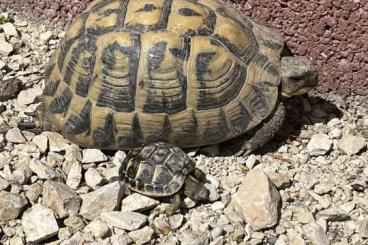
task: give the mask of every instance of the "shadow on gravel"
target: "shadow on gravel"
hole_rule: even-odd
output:
[[[264,155],[268,153],[276,152],[282,145],[290,143],[296,139],[310,139],[311,135],[301,135],[301,131],[311,125],[318,123],[322,123],[325,124],[334,118],[342,118],[342,113],[336,105],[320,97],[303,95],[290,98],[284,100],[286,108],[286,118],[282,127],[274,138],[264,146],[252,153]],[[236,138],[220,145],[221,155],[224,156],[231,156],[240,150],[243,142],[239,139]]]

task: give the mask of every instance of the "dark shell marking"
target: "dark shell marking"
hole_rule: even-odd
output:
[[[130,150],[145,144],[163,141],[181,147],[193,147],[219,143],[238,136],[254,128],[269,116],[272,112],[278,98],[278,86],[280,82],[279,67],[279,57],[284,44],[281,35],[270,29],[257,24],[230,6],[215,0],[97,0],[92,2],[88,9],[74,21],[50,63],[45,74],[46,84],[43,96],[47,119],[55,125],[67,139],[82,146],[118,150]]]
[[[131,189],[144,195],[156,197],[169,196],[178,192],[183,185],[188,174],[193,171],[195,166],[193,161],[180,149],[164,143],[154,143],[146,146],[140,149],[129,152],[120,169],[120,176]]]

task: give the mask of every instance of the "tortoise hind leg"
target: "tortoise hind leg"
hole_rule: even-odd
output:
[[[242,146],[240,151],[235,156],[246,156],[255,150],[259,148],[272,139],[276,134],[281,127],[285,119],[285,107],[282,102],[280,102],[271,116],[267,121],[263,122],[260,126],[256,128],[253,134],[249,138],[249,135],[245,135],[243,139],[241,136],[241,140],[244,140],[244,144]]]

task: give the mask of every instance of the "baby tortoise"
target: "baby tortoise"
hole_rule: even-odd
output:
[[[173,196],[171,205],[165,210],[166,214],[171,215],[177,211],[181,202],[183,194],[196,202],[201,202],[208,201],[209,197],[209,191],[204,187],[205,175],[201,170],[195,168],[195,164],[180,148],[164,143],[153,143],[138,149],[130,151],[123,162],[119,172],[120,177],[130,189],[146,196],[155,197],[166,197]]]
[[[98,0],[91,3],[84,13],[75,19],[49,63],[45,76],[46,85],[40,100],[41,104],[37,122],[21,122],[19,127],[26,129],[57,130],[72,142],[85,147],[113,150],[130,150],[150,143],[165,142],[183,148],[212,145],[236,138],[245,143],[237,155],[248,154],[270,140],[280,128],[285,118],[285,110],[282,97],[306,93],[317,84],[317,73],[309,59],[297,57],[281,57],[284,44],[282,36],[278,31],[258,24],[231,6],[221,1],[213,0]]]

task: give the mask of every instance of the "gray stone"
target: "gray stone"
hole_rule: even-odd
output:
[[[330,150],[332,146],[332,142],[326,134],[315,134],[317,135],[313,135],[307,146],[307,148],[311,156],[322,156],[327,154]]]
[[[96,219],[89,223],[86,229],[90,230],[92,234],[93,234],[95,238],[105,238],[109,233],[109,228],[106,223],[98,219]]]
[[[147,223],[147,216],[144,215],[139,213],[133,212],[117,211],[114,211],[110,212],[103,212],[101,215],[101,219],[110,225],[124,230],[131,231],[136,230],[140,228],[145,224]]]
[[[92,220],[100,216],[101,212],[117,210],[115,209],[120,206],[120,203],[122,199],[123,194],[126,187],[117,181],[99,188],[94,191],[87,194],[81,195],[82,199],[82,205],[80,211],[80,215],[82,215],[85,219]]]
[[[314,188],[314,192],[320,195],[326,194],[332,191],[333,185],[329,183],[321,183],[317,184]]]
[[[368,238],[368,219],[362,219],[364,220],[360,220],[357,222],[358,232],[361,238]]]
[[[60,134],[55,132],[44,132],[41,134],[45,136],[48,138],[50,151],[53,152],[58,152],[65,151],[67,147],[69,142]]]
[[[21,90],[22,88],[21,81],[17,79],[9,79],[5,80],[1,80],[3,81],[0,83],[0,100],[1,102],[9,100],[15,98]],[[6,125],[2,125],[0,133],[5,133],[4,128]],[[0,40],[0,55],[1,53],[1,38]]]
[[[360,153],[365,147],[366,149],[366,142],[364,138],[359,136],[347,135],[346,134],[338,143],[338,148],[344,153],[348,155],[354,155]]]
[[[60,243],[62,244],[59,245],[78,245],[82,244],[83,238],[83,237],[81,232],[78,232],[76,233],[70,238]]]
[[[12,161],[13,157],[9,152],[1,152],[0,155],[0,169],[2,169]]]
[[[302,237],[297,231],[293,229],[289,229],[288,231],[287,229],[287,236],[289,240],[289,241],[288,245],[304,245],[306,244]]]
[[[90,168],[86,171],[84,179],[85,177],[86,184],[94,189],[103,182],[103,178],[98,171],[94,168]]]
[[[270,181],[265,173],[261,170],[251,170],[244,179],[238,191],[233,198],[234,208],[235,210],[243,220],[250,224],[253,230],[260,230],[274,226],[277,222],[279,215],[279,210],[281,198],[275,186]]]
[[[319,245],[326,245],[330,244],[330,242],[327,235],[321,227],[315,222],[312,222],[303,226],[303,230],[305,235],[312,243],[312,244]]]
[[[32,140],[33,143],[36,144],[41,153],[45,153],[47,149],[48,145],[48,139],[45,135],[41,134],[42,135],[36,135]]]
[[[49,40],[50,41],[53,37],[53,33],[50,31],[45,31],[47,32],[43,32],[39,35],[39,39],[43,42],[41,43],[47,44]]]
[[[13,128],[9,130],[8,130],[5,137],[8,142],[13,143],[25,143],[26,141],[26,140],[21,132],[18,128]]]
[[[220,237],[219,237],[215,239],[211,242],[210,241],[210,245],[223,245],[224,243],[224,237],[222,236]]]
[[[65,226],[70,228],[73,234],[74,233],[77,231],[82,231],[85,226],[84,222],[81,216],[77,215],[71,215],[63,221]]]
[[[306,224],[311,222],[315,220],[314,219],[313,214],[309,211],[308,207],[307,207],[303,205],[299,205],[294,208],[294,214],[293,214],[297,221],[298,221],[303,224]]]
[[[356,206],[354,202],[352,201],[350,202],[345,203],[339,207],[341,210],[347,214],[349,214],[353,209],[354,211],[355,206]]]
[[[59,227],[55,218],[52,211],[46,207],[40,204],[36,204],[26,212],[23,214],[22,221],[22,225],[26,238],[27,242],[34,243],[38,243],[58,234]]]
[[[138,193],[134,193],[130,195],[129,195],[122,200],[121,210],[124,211],[128,211],[135,212],[133,211],[140,212],[150,210],[156,207],[160,202],[156,200],[149,197],[144,196]]]
[[[267,174],[271,181],[279,190],[284,189],[290,186],[290,179],[288,175],[283,173],[279,173],[271,172],[272,173],[267,173]]]
[[[42,95],[42,88],[38,86],[25,90],[22,90],[18,95],[17,99],[17,103],[20,105],[27,105],[31,104],[35,101],[36,97]]]
[[[342,210],[335,206],[333,206],[329,208],[321,211],[317,213],[317,218],[324,218],[329,221],[344,221],[350,218],[349,215]]]
[[[0,178],[0,191],[7,189],[9,187],[10,183],[6,180],[1,177]]]
[[[75,193],[73,189],[62,183],[53,181],[45,181],[43,188],[43,203],[55,212],[59,218],[64,218],[72,214],[78,214],[81,204],[81,200],[79,196]]]
[[[179,228],[182,224],[184,220],[184,216],[183,215],[179,213],[180,214],[175,214],[171,216],[168,218],[168,222],[170,226],[171,230],[175,230]]]
[[[32,171],[33,172],[39,177],[37,178],[49,180],[55,178],[57,175],[55,171],[40,161],[36,159],[32,159],[29,166]]]
[[[0,194],[0,221],[5,222],[15,219],[20,215],[25,208],[28,203],[25,197],[21,195],[14,193],[10,193],[5,191],[1,191]]]
[[[39,183],[35,183],[31,185],[26,193],[26,197],[30,200],[31,203],[35,203],[38,199],[42,192],[42,187]]]
[[[83,150],[83,156],[82,163],[96,163],[103,162],[108,160],[107,156],[100,150],[98,149],[87,149]]]
[[[151,227],[147,226],[138,230],[132,231],[128,233],[129,235],[136,244],[144,244],[148,243],[153,240],[152,239],[154,232],[154,231]]]
[[[32,171],[25,163],[18,165],[15,171],[12,173],[11,178],[12,183],[16,183],[20,185],[23,185],[28,183],[31,181]]]
[[[81,164],[77,161],[74,161],[71,165],[67,178],[66,184],[73,189],[77,189],[81,182],[82,178],[82,168]]]

